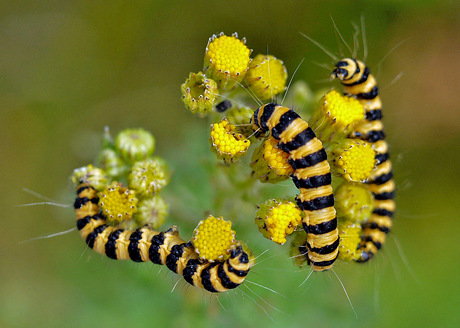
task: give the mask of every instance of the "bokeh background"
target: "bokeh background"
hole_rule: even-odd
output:
[[[0,326],[9,327],[117,326],[238,327],[257,325],[268,327],[346,327],[350,326],[397,327],[453,327],[459,325],[460,259],[457,242],[459,232],[460,136],[459,84],[460,66],[460,10],[458,1],[170,1],[16,1],[0,1],[0,199],[1,205]],[[290,73],[305,58],[294,80],[305,79],[314,90],[333,86],[327,79],[329,72],[315,63],[331,65],[332,61],[318,48],[299,35],[300,31],[319,41],[337,55],[340,51],[331,18],[349,42],[353,32],[352,21],[359,24],[361,15],[365,18],[369,53],[368,63],[378,78],[384,105],[384,121],[392,153],[398,190],[398,208],[393,231],[383,251],[367,265],[341,264],[334,269],[345,285],[358,315],[357,320],[337,279],[332,273],[314,274],[303,286],[299,287],[309,271],[298,271],[286,256],[287,249],[258,238],[252,245],[257,256],[267,249],[247,279],[273,289],[276,293],[250,283],[239,291],[215,297],[179,282],[176,289],[171,292],[179,277],[155,265],[113,261],[87,250],[77,231],[54,238],[24,242],[32,238],[67,230],[74,226],[73,209],[48,206],[15,207],[41,200],[22,190],[27,188],[65,204],[72,204],[75,195],[68,177],[73,169],[93,162],[101,146],[101,136],[105,125],[115,132],[127,127],[142,127],[153,132],[157,140],[157,154],[167,158],[175,172],[168,196],[173,208],[169,224],[178,224],[185,239],[190,235],[194,226],[207,210],[215,181],[209,180],[205,163],[210,155],[207,137],[208,125],[186,111],[180,99],[180,86],[189,72],[200,70],[208,37],[220,31],[244,35],[255,54],[268,51],[284,61]],[[234,221],[239,236],[251,244],[257,233],[252,217]]]

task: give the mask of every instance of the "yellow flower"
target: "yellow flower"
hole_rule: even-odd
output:
[[[365,113],[363,105],[356,99],[352,97],[340,95],[337,91],[332,90],[325,95],[321,100],[321,104],[314,114],[310,122],[312,128],[320,139],[325,142],[334,137],[342,136],[347,136],[355,125],[364,119]]]
[[[211,131],[210,135],[211,149],[217,153],[219,158],[220,158],[227,162],[230,161],[231,163],[246,153],[250,145],[250,141],[246,137],[241,134],[235,132],[235,125],[231,124],[225,118],[221,122],[217,123],[211,125]]]
[[[358,260],[361,256],[361,252],[357,248],[361,240],[360,236],[362,231],[361,226],[357,224],[348,221],[338,225],[339,234],[340,238],[339,250],[339,254],[338,258],[344,261],[350,262]]]
[[[269,55],[258,54],[251,62],[247,73],[245,77],[245,81],[250,89],[253,91],[254,95],[262,100],[273,98],[276,95],[284,91],[285,89],[287,77],[287,71],[282,61],[273,56]]]
[[[256,214],[256,218],[255,220],[260,232],[262,233],[264,237],[273,241],[279,244],[284,244],[286,241],[286,236],[291,234],[294,230],[302,221],[301,211],[294,202],[288,200],[274,199],[270,199],[260,205]]]
[[[372,148],[372,145],[362,140],[350,139],[344,139],[340,143],[333,145],[329,151],[330,157],[332,160],[332,168],[342,176],[347,181],[362,182],[368,179],[375,166],[375,152]]]
[[[99,202],[98,204],[102,211],[103,215],[107,218],[108,222],[115,222],[117,223],[131,219],[133,215],[137,210],[137,204],[138,200],[135,195],[135,191],[134,191],[122,186],[122,184],[115,181],[113,181],[111,185],[106,186],[103,191],[98,193],[99,198]]]
[[[287,179],[295,171],[288,162],[289,154],[283,151],[277,147],[278,141],[271,136],[268,136],[260,146],[255,150],[252,158],[251,167],[253,170],[253,176],[263,182],[275,183]]]
[[[235,239],[235,231],[231,230],[232,222],[230,221],[225,221],[222,217],[216,218],[214,216],[210,215],[207,219],[201,220],[195,229],[193,234],[192,241],[196,251],[199,255],[200,259],[211,262],[225,260],[229,255],[231,251],[237,243]]]
[[[204,61],[204,73],[209,77],[215,80],[218,84],[220,89],[230,89],[238,82],[242,81],[248,69],[250,61],[250,55],[251,51],[245,44],[246,40],[243,38],[242,40],[238,39],[238,35],[235,33],[231,36],[227,36],[222,33],[218,35],[213,35],[209,40],[206,49]]]

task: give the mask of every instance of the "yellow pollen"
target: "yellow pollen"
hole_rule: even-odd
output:
[[[370,144],[364,141],[351,139],[346,139],[346,141],[338,148],[333,151],[334,158],[333,160],[335,165],[344,178],[348,181],[362,182],[369,178],[375,164],[375,153]]]
[[[99,199],[99,206],[109,222],[116,222],[118,223],[126,220],[130,220],[133,214],[137,212],[137,204],[138,200],[135,195],[135,191],[128,189],[115,181],[110,185],[105,187],[104,190],[98,193]]]
[[[285,90],[285,88],[287,77],[287,71],[282,61],[271,55],[267,55],[259,54],[252,60],[245,78],[245,80],[249,87],[259,99],[268,99]]]
[[[260,232],[267,238],[279,244],[284,244],[286,241],[286,236],[291,234],[301,222],[302,218],[300,209],[293,202],[285,200],[271,199],[259,206],[259,209],[256,214],[256,223],[258,226]]]
[[[218,261],[222,261],[226,259],[233,248],[237,243],[235,236],[235,231],[231,230],[232,222],[230,221],[225,221],[222,217],[216,218],[214,216],[210,215],[207,219],[200,221],[193,234],[192,242],[196,251],[199,255],[200,259],[211,262]]]
[[[271,136],[265,140],[264,145],[264,157],[270,167],[277,175],[284,176],[292,174],[294,170],[288,161],[289,154],[277,147],[278,141]]]
[[[349,262],[357,260],[360,258],[360,252],[357,248],[361,240],[360,236],[362,231],[360,224],[354,224],[348,221],[341,224],[340,223],[338,227],[340,239],[339,250],[339,259]]]
[[[344,96],[340,95],[337,91],[333,90],[324,96],[323,101],[323,110],[333,121],[341,126],[345,127],[350,126],[364,119],[365,112],[362,104],[356,99],[352,97]]]
[[[235,132],[235,125],[231,124],[225,118],[221,122],[213,124],[211,126],[210,140],[212,149],[217,152],[219,158],[223,159],[226,161],[233,161],[237,159],[246,153],[248,148],[250,145],[250,141],[243,135]]]
[[[221,87],[225,86],[232,87],[236,81],[241,82],[248,68],[250,61],[250,55],[251,51],[245,44],[245,39],[242,40],[238,39],[237,35],[227,36],[222,33],[219,36],[214,35],[209,41],[206,49],[204,69],[207,75],[217,81]],[[229,80],[233,81],[227,85],[226,85]]]

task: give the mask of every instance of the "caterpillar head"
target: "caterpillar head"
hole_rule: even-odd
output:
[[[267,121],[271,116],[273,112],[278,105],[279,104],[273,103],[269,103],[262,106],[255,110],[251,120],[252,127],[255,132],[256,139],[257,138],[258,138],[265,135],[266,132],[269,131],[269,127],[267,125]]]
[[[243,243],[239,241],[237,245],[233,248],[230,254],[230,258],[228,260],[235,264],[236,262],[238,265],[240,270],[242,269],[249,270],[255,263],[255,258],[251,250]]]
[[[366,65],[360,61],[350,58],[344,58],[335,64],[335,68],[331,74],[331,79],[338,78],[342,83],[347,84],[354,83],[355,81],[354,77],[358,77],[360,72],[364,72]]]

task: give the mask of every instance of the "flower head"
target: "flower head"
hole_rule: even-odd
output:
[[[332,166],[346,181],[362,182],[368,179],[375,166],[375,152],[372,148],[372,145],[365,141],[354,139],[344,139],[340,142],[332,147],[329,152],[332,156]]]
[[[98,193],[99,199],[99,206],[109,222],[119,223],[123,221],[130,220],[135,212],[137,211],[137,204],[138,200],[135,195],[135,191],[134,191],[122,186],[122,184],[115,181],[113,181],[111,185],[106,186],[102,191]]]
[[[211,215],[206,219],[200,221],[194,231],[192,241],[196,251],[201,259],[210,262],[225,260],[231,251],[237,243],[235,239],[235,231],[231,230],[232,222],[230,221],[226,221],[221,217],[217,218]]]
[[[136,190],[141,196],[149,196],[160,191],[165,186],[169,183],[170,177],[169,168],[165,160],[159,157],[155,157],[134,163],[128,175],[128,183],[130,188]]]
[[[205,76],[202,72],[197,73],[190,73],[188,79],[181,85],[182,99],[187,109],[191,111],[193,114],[197,114],[202,118],[212,111],[213,107],[217,100],[218,93],[217,84],[214,80]]]
[[[294,230],[301,222],[302,219],[301,214],[301,210],[297,207],[295,203],[288,200],[274,199],[270,199],[260,205],[256,214],[256,218],[255,220],[260,232],[262,233],[264,237],[273,241],[279,244],[284,244],[286,241],[286,236],[291,234]]]
[[[294,171],[294,170],[288,161],[289,154],[277,147],[278,141],[271,136],[268,136],[257,149],[253,153],[252,161],[250,165],[253,170],[253,176],[263,182],[275,183],[287,179]]]
[[[100,165],[106,172],[109,176],[114,177],[120,177],[125,174],[126,174],[129,168],[115,150],[111,148],[106,148],[102,150],[99,156],[99,160]]]
[[[339,254],[338,258],[344,261],[350,262],[358,260],[361,256],[361,251],[357,249],[361,240],[360,236],[362,231],[361,225],[348,221],[338,225],[339,234],[340,238],[339,248]]]
[[[244,37],[241,41],[236,33],[231,36],[227,36],[222,33],[218,35],[213,35],[209,40],[206,49],[204,64],[204,71],[206,75],[215,80],[218,84],[220,89],[230,89],[238,82],[242,81],[248,69],[250,61],[250,56],[251,50],[247,48]]]
[[[344,182],[334,191],[335,207],[337,211],[337,216],[340,221],[349,221],[353,223],[360,223],[370,218],[374,207],[373,204],[373,198],[372,194],[364,185],[356,183],[348,183]]]
[[[117,136],[115,142],[115,146],[118,153],[122,156],[124,160],[129,162],[133,162],[145,159],[149,157],[153,154],[155,147],[155,139],[151,133],[145,130],[140,128],[134,129],[126,129],[120,132]]]
[[[75,186],[79,185],[81,183],[87,183],[91,186],[98,191],[102,191],[108,182],[108,177],[105,171],[101,169],[90,164],[84,167],[78,168],[74,170],[71,179]]]
[[[352,97],[340,95],[337,91],[333,90],[325,95],[322,99],[319,107],[314,114],[310,122],[312,129],[314,129],[318,137],[323,141],[327,141],[333,137],[348,135],[351,130],[356,124],[364,119],[365,113],[363,105],[356,99]]]
[[[251,62],[245,77],[245,81],[255,96],[263,100],[272,98],[276,95],[284,91],[285,89],[287,77],[287,70],[282,61],[273,56],[269,55],[258,54]]]
[[[211,145],[211,149],[217,153],[219,158],[220,158],[227,162],[232,162],[234,161],[246,153],[250,145],[250,141],[243,135],[235,132],[236,127],[225,119],[220,122],[211,125],[210,141]]]
[[[164,199],[160,195],[156,194],[147,198],[141,199],[138,203],[137,207],[137,211],[134,216],[135,221],[139,226],[143,226],[147,224],[154,229],[158,229],[163,224],[168,213],[168,205]]]
[[[238,131],[247,136],[251,135],[253,131],[251,124],[251,119],[254,113],[254,110],[247,107],[233,107],[226,115],[227,120],[233,125],[237,126]]]

